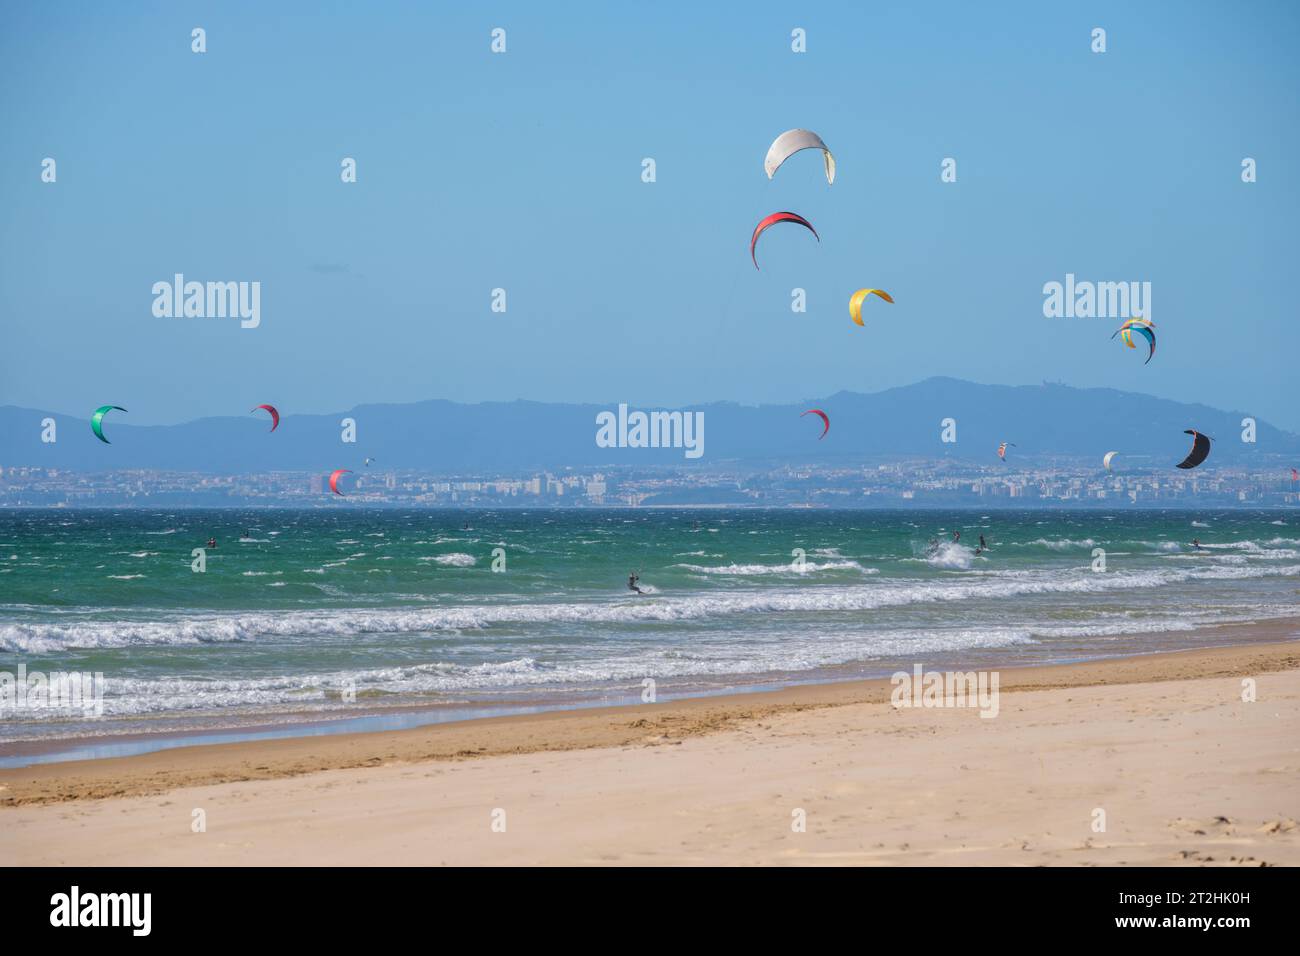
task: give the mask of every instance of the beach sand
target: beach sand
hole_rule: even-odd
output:
[[[130,757],[0,770],[0,862],[11,865],[444,864],[1297,865],[1300,853],[1300,641],[1238,646],[1000,672],[999,714],[987,720],[974,708],[893,708],[888,681],[851,682],[665,703],[476,720],[401,731],[198,746]],[[1255,679],[1257,701],[1242,701],[1243,678]],[[196,809],[205,813],[206,833],[191,829]],[[1281,633],[1256,625],[1261,640]],[[807,832],[793,829],[802,811]]]

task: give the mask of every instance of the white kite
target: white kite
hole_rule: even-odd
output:
[[[835,160],[823,140],[816,133],[802,129],[793,129],[780,134],[772,144],[766,156],[764,167],[769,179],[773,178],[776,171],[791,155],[804,149],[815,148],[823,151],[826,173],[828,184],[833,184],[835,176]]]

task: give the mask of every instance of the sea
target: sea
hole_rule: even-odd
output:
[[[0,707],[0,765],[139,752],[195,742],[403,727],[469,717],[686,697],[892,674],[913,667],[1005,667],[1076,661],[1233,643],[1252,638],[1249,629],[1221,625],[1300,618],[1300,511],[946,511],[626,509],[416,511],[338,508],[313,510],[0,510],[0,675],[69,673],[101,675],[97,709],[34,707],[12,693]]]

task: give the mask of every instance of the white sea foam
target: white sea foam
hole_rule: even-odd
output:
[[[1041,546],[1054,550],[1063,551],[1073,549],[1085,549],[1097,546],[1098,542],[1088,537],[1080,540],[1039,538],[1022,544],[1012,543],[1016,546]]]
[[[856,561],[842,560],[818,563],[811,561],[805,561],[802,572],[794,566],[793,561],[776,564],[733,564],[722,566],[710,566],[682,563],[673,566],[700,574],[730,576],[797,575],[811,572],[833,570],[853,570],[866,574],[878,573],[877,569],[864,567]]]
[[[928,549],[925,555],[919,558],[902,559],[906,561],[922,561],[934,567],[953,570],[960,570],[969,569],[975,556],[972,548],[950,540],[940,542],[932,549]]]
[[[1224,564],[1244,565],[1248,563],[1247,556],[1239,554],[1209,554],[1194,551],[1187,553],[1167,554],[1160,556],[1166,560],[1187,561],[1214,561]]]
[[[1080,625],[1045,625],[1011,622],[1002,625],[853,631],[801,639],[785,634],[745,642],[686,648],[656,647],[606,653],[595,650],[583,660],[540,660],[530,655],[468,664],[439,661],[375,668],[241,678],[106,678],[105,713],[113,717],[239,708],[266,713],[318,712],[337,708],[342,688],[351,687],[370,704],[409,704],[413,698],[503,689],[554,686],[580,687],[617,682],[638,682],[648,673],[663,679],[798,672],[868,660],[891,667],[890,660],[934,654],[1034,645],[1045,641],[1189,631],[1209,625],[1264,619],[1295,613],[1292,607],[1259,608],[1255,613],[1218,615],[1199,613],[1134,620],[1122,615],[1109,615],[1105,621]],[[25,723],[46,719],[43,714],[20,715]]]
[[[674,649],[641,650],[615,657],[596,657],[579,661],[545,662],[529,657],[464,665],[442,662],[349,671],[237,679],[174,679],[106,678],[105,714],[116,716],[219,709],[234,707],[303,710],[321,709],[338,701],[342,688],[353,687],[359,696],[373,702],[402,694],[394,703],[409,702],[410,696],[541,685],[586,685],[616,681],[638,681],[649,673],[661,680],[706,675],[761,674],[774,671],[795,672],[873,657],[924,654],[963,648],[994,648],[1034,642],[1025,630],[1012,628],[962,629],[943,632],[901,631],[878,634],[855,634],[794,644],[780,639],[756,646],[717,645],[701,651]]]
[[[1184,547],[1181,543],[1169,541],[1143,541],[1138,544],[1161,551],[1168,552],[1180,551]]]
[[[1300,565],[1258,565],[1172,568],[1094,573],[1079,569],[974,572],[929,580],[887,579],[848,585],[752,589],[678,595],[648,602],[634,595],[612,600],[586,602],[465,604],[436,607],[186,614],[170,615],[165,620],[0,622],[0,650],[38,653],[80,648],[256,641],[261,638],[343,637],[367,633],[420,633],[540,624],[564,625],[679,622],[778,613],[859,612],[921,604],[1003,599],[1029,595],[1082,595],[1155,588],[1192,581],[1228,581],[1300,575]]]

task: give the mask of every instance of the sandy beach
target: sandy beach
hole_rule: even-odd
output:
[[[396,732],[193,747],[127,758],[53,764],[0,771],[0,858],[10,864],[699,864],[1296,865],[1300,850],[1300,642],[1233,647],[1002,672],[999,714],[988,720],[971,708],[894,708],[886,681],[845,683],[661,704],[479,720]],[[1254,678],[1257,701],[1242,701],[1243,678]],[[195,811],[202,811],[206,831],[194,832]]]

